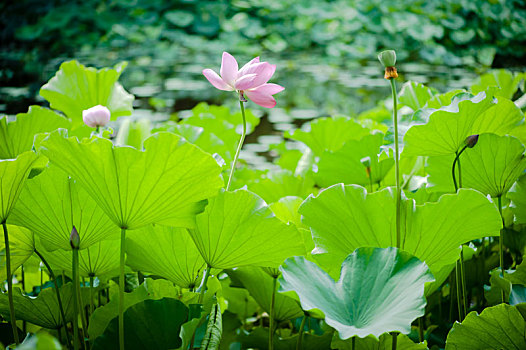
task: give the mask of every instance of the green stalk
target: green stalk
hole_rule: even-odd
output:
[[[119,317],[118,321],[119,329],[119,349],[124,350],[124,320],[123,316],[124,312],[124,300],[125,278],[125,242],[126,228],[121,228],[121,233],[120,256],[120,264],[119,287]]]
[[[82,331],[82,338],[84,346],[84,349],[87,349],[86,336],[87,328],[88,330],[87,324],[85,308],[83,307],[84,303],[82,298],[81,289],[79,285],[78,292],[78,298],[79,302],[78,309],[80,315],[83,333]],[[83,286],[85,285],[83,279]],[[77,274],[78,276],[78,271]]]
[[[78,268],[79,264],[78,249],[72,249],[72,261],[73,283],[74,287],[73,298],[74,313],[73,322],[74,336],[73,340],[74,344],[74,349],[77,350],[79,349],[79,336],[78,317],[79,303],[78,299],[79,283]]]
[[[277,283],[277,278],[273,276],[273,289],[271,299],[270,311],[269,320],[269,350],[273,350],[274,348],[273,340],[274,330],[274,323],[275,303],[275,298]]]
[[[302,345],[304,333],[304,329],[308,316],[306,315],[304,315],[299,330],[298,340],[297,343],[296,350],[302,350]]]
[[[393,332],[391,333],[392,337],[392,350],[396,350],[397,348],[397,340],[398,332]]]
[[[55,275],[53,271],[48,263],[45,258],[41,255],[39,251],[35,249],[34,251],[41,260],[46,267],[50,276],[54,283],[54,287],[56,292],[58,305],[59,305],[59,308],[62,320],[62,326],[63,324],[65,330],[68,347],[68,349],[71,347],[70,344],[69,334],[67,330],[67,327],[65,314],[60,294],[60,292],[57,280]]]
[[[20,342],[18,334],[18,330],[16,324],[16,319],[13,299],[12,288],[11,262],[9,240],[9,238],[6,221],[2,222],[4,234],[4,238],[6,254],[6,272],[8,288],[8,297],[9,305],[10,321],[13,333],[14,339],[16,344],[19,344]]]
[[[352,350],[355,350],[356,336],[353,336],[352,339]]]
[[[457,261],[455,267],[456,288],[456,292],[457,304],[458,310],[459,322],[462,322],[463,318],[462,308],[461,289],[461,285],[460,287],[461,282],[460,269],[459,265],[460,265],[459,261]]]
[[[203,280],[201,287],[201,288],[198,301],[199,304],[202,304],[204,300],[204,296],[206,289],[208,279],[209,279],[211,268],[208,264],[207,266]]]
[[[232,179],[241,148],[242,148],[246,135],[246,121],[244,105],[243,106],[244,101],[240,99],[240,105],[243,121],[243,128],[241,137],[236,151],[234,159],[232,164],[230,173],[226,188],[227,192],[230,188]]]
[[[401,209],[401,188],[400,184],[399,163],[399,154],[398,131],[397,108],[397,95],[396,86],[394,78],[389,78],[391,86],[393,102],[393,115],[394,133],[395,155],[395,169],[396,191],[396,247],[400,249],[401,243],[400,221]]]
[[[502,201],[501,196],[498,196],[498,206],[499,212],[501,216],[503,228],[501,229],[499,239],[499,258],[500,266],[502,277],[504,277],[504,255],[503,238],[503,234],[505,227],[505,223],[504,219],[502,215]],[[504,290],[501,290],[501,300],[503,304],[505,300]]]
[[[424,327],[423,320],[424,316],[418,318],[419,337],[419,342],[423,342],[424,340]]]
[[[93,314],[94,310],[94,290],[93,286],[94,282],[94,276],[90,274],[89,279],[90,277],[90,316]]]

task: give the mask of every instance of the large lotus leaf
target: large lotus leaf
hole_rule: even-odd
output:
[[[58,249],[71,251],[70,238],[72,227],[75,226],[80,236],[80,249],[84,249],[104,239],[117,239],[119,235],[119,230],[97,204],[80,185],[70,178],[66,173],[54,166],[50,166],[39,175],[27,181],[18,201],[15,206],[10,217],[10,222],[29,228],[38,236],[49,252]]]
[[[324,313],[326,323],[336,329],[343,340],[353,336],[364,337],[371,335],[378,337],[385,332],[398,331],[406,334],[410,332],[412,321],[425,313],[426,300],[424,296],[424,283],[433,281],[433,277],[425,263],[408,253],[392,247],[383,248],[359,248],[347,257],[341,266],[340,279],[336,281],[314,263],[302,257],[288,258],[280,269],[282,272],[280,292],[296,292],[304,310],[317,309]]]
[[[405,155],[419,156],[417,155],[428,156],[443,155],[455,153],[463,146],[466,138],[471,135],[471,131],[476,120],[489,108],[493,105],[493,97],[491,93],[487,92],[482,92],[471,98],[466,94],[461,94],[454,97],[452,103],[445,107],[440,108],[430,112],[429,121],[423,125],[414,125],[407,131],[404,137],[405,146],[404,151]]]
[[[335,333],[331,345],[333,349],[344,350],[351,350],[355,349],[364,350],[392,350],[393,348],[392,344],[393,338],[392,334],[382,334],[377,340],[375,337],[371,336],[363,338],[354,338],[343,340]],[[427,350],[428,348],[425,343],[414,343],[409,337],[404,334],[397,334],[397,344],[396,349],[401,350]],[[354,347],[353,346],[353,341],[355,342]]]
[[[424,107],[429,99],[430,99],[437,94],[437,91],[422,84],[412,81],[407,81],[402,87],[398,97],[400,103],[409,107],[414,111]]]
[[[455,323],[448,335],[446,342],[446,350],[452,350],[496,349],[517,350],[526,349],[526,339],[524,331],[526,328],[526,323],[521,314],[515,307],[505,304],[499,305],[487,308],[479,315],[475,312],[469,313],[462,323]]]
[[[11,271],[12,274],[15,271],[33,255],[35,247],[35,242],[33,233],[26,228],[13,225],[7,225],[9,237]],[[5,253],[5,242],[2,238],[0,241],[0,281],[6,281]]]
[[[515,221],[520,224],[526,224],[526,174],[523,174],[507,194],[507,198],[511,200],[511,204],[510,207],[515,216]]]
[[[236,314],[243,323],[247,318],[252,316],[259,308],[258,304],[255,300],[250,294],[248,290],[239,286],[230,286],[231,280],[230,278],[225,278],[220,281],[221,285],[222,295],[227,302],[227,310],[231,313]]]
[[[245,267],[226,271],[231,278],[232,281],[240,283],[248,290],[250,294],[264,310],[268,313],[270,312],[273,284],[273,277],[272,277],[260,268],[252,267]],[[281,322],[302,316],[304,314],[297,301],[285,295],[277,293],[277,288],[276,290],[274,314],[275,319]]]
[[[301,222],[301,216],[298,211],[300,206],[303,202],[303,199],[300,197],[290,196],[286,196],[271,204],[270,205],[271,210],[279,219],[285,223],[293,223],[297,228],[309,229],[306,225]]]
[[[34,166],[41,165],[43,158],[38,157],[34,152],[29,151],[21,154],[15,159],[0,160],[0,223],[6,221],[11,212],[11,211],[21,192],[24,184],[31,170]]]
[[[40,95],[48,101],[51,107],[62,112],[71,119],[74,125],[83,123],[82,116],[82,111],[97,105],[101,105],[105,106],[110,110],[112,119],[114,120],[121,116],[131,115],[132,109],[133,95],[127,93],[121,85],[117,81],[127,64],[123,63],[118,64],[113,68],[105,68],[98,70],[94,68],[84,66],[75,60],[62,63],[59,70],[53,78],[41,88]]]
[[[321,254],[315,258],[329,268],[336,261],[341,261],[358,247],[391,247],[396,245],[395,212],[395,200],[390,188],[369,194],[361,186],[338,184],[323,191],[316,197],[310,196],[300,208],[304,223],[310,226],[316,247],[312,254]],[[502,223],[497,208],[482,193],[469,189],[460,189],[458,193],[443,195],[437,202],[415,205],[414,200],[402,200],[401,231],[401,248],[422,260],[435,272],[444,266],[455,262],[459,257],[461,244],[487,236],[498,236]]]
[[[68,128],[70,123],[67,119],[52,110],[38,106],[30,106],[28,112],[16,115],[16,120],[8,122],[6,117],[0,118],[0,159],[16,158],[20,154],[26,151],[30,151],[33,146],[34,136],[39,133],[50,132],[59,128]]]
[[[188,309],[181,301],[171,298],[165,298],[158,300],[146,300],[138,303],[128,308],[124,313],[124,328],[125,348],[130,350],[135,349],[163,349],[165,350],[178,348],[182,345],[182,341],[179,335],[182,325],[188,320]],[[93,342],[93,350],[102,349],[117,349],[119,346],[119,339],[118,318],[114,318],[109,324],[104,333]]]
[[[382,181],[394,164],[394,158],[387,158],[387,154],[383,153],[379,156],[380,151],[380,147],[383,143],[384,134],[376,133],[378,134],[368,135],[359,140],[351,140],[345,143],[343,147],[334,152],[327,151],[323,152],[318,163],[318,171],[315,177],[318,184],[322,187],[328,187],[336,183],[357,184],[368,187],[371,182],[376,184]],[[369,159],[371,180],[370,180],[367,174],[366,167],[362,162],[363,157]]]
[[[139,151],[133,148],[113,146],[109,140],[96,138],[79,142],[76,138],[65,138],[55,131],[42,144],[42,152],[49,157],[50,161],[67,172],[82,185],[90,195],[117,226],[121,228],[133,229],[153,223],[163,223],[175,226],[194,226],[194,214],[201,211],[204,205],[203,200],[216,194],[223,184],[220,174],[221,169],[212,157],[195,146],[184,141],[179,136],[169,133],[158,133],[153,135],[144,142],[145,151]]]
[[[302,238],[295,226],[285,224],[273,215],[271,210],[259,196],[246,190],[241,189],[233,192],[222,191],[218,196],[211,198],[203,213],[197,215],[196,220],[197,225],[196,229],[191,229],[190,233],[203,258],[210,267],[223,269],[244,266],[278,267],[288,256],[305,254],[305,250]]]
[[[55,289],[51,288],[43,289],[36,298],[23,295],[19,288],[13,288],[13,297],[16,319],[26,321],[45,328],[56,329],[62,326],[62,320],[60,314]],[[73,287],[72,283],[68,283],[60,287],[60,294],[67,322],[72,322],[73,318],[75,314],[73,304]],[[0,293],[0,314],[5,317],[9,317],[9,310],[8,295],[5,293]],[[89,301],[89,292],[88,288],[81,288],[82,298],[84,305]]]
[[[119,240],[103,240],[92,245],[85,249],[79,250],[79,274],[81,277],[100,276],[106,276],[113,277],[118,275],[119,261],[120,244]],[[59,249],[49,252],[44,247],[40,247],[41,244],[37,243],[37,248],[39,252],[46,260],[57,275],[61,270],[71,275],[72,263],[72,252],[67,250]]]
[[[499,135],[504,135],[508,134],[517,127],[524,121],[524,115],[519,107],[516,106],[512,101],[502,97],[497,97],[497,103],[485,111],[479,118],[475,120],[474,124],[470,133],[472,135],[486,133],[491,133]]]
[[[504,97],[508,99],[512,99],[519,86],[521,81],[524,77],[523,73],[515,74],[509,71],[503,69],[495,70],[480,76],[475,84],[471,85],[471,90],[474,94],[485,90],[489,87],[497,86],[501,89],[495,92],[495,95]]]
[[[285,137],[302,142],[306,145],[318,156],[322,154],[325,150],[330,151],[336,151],[342,147],[348,140],[357,140],[369,134],[370,130],[365,128],[355,120],[349,117],[338,116],[329,118],[320,118],[306,124],[303,130],[297,129],[292,134],[286,131]]]
[[[263,198],[268,203],[273,203],[286,196],[296,196],[305,198],[314,191],[314,182],[311,176],[296,176],[290,171],[285,169],[266,173],[264,176],[248,184],[248,189],[254,192]]]
[[[138,230],[130,231],[127,235],[126,247],[127,257],[127,265],[135,270],[161,276],[184,288],[194,288],[196,284],[200,281],[199,277],[205,266],[205,262],[201,256],[190,236],[186,228],[177,228],[160,225],[149,225]]]
[[[462,183],[464,187],[473,188],[492,197],[497,197],[505,194],[523,172],[526,168],[526,158],[524,154],[525,149],[521,142],[516,138],[511,136],[500,136],[493,134],[483,134],[479,136],[477,144],[472,149],[466,149],[460,157],[462,170]]]
[[[267,350],[269,341],[269,333],[267,328],[259,327],[253,329],[250,333],[243,331],[235,337],[236,343],[240,343],[242,349],[256,349]],[[303,336],[302,350],[326,350],[330,349],[331,339],[333,335],[333,331],[327,331],[322,335],[315,335],[308,333],[304,333]],[[293,350],[297,349],[298,340],[299,334],[280,336],[279,334],[275,334],[273,340],[275,350]]]

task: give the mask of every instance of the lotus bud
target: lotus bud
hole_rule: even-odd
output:
[[[394,67],[396,63],[396,54],[394,50],[388,50],[381,52],[378,56],[378,58],[381,63],[385,68],[384,78],[387,79],[397,78],[398,76],[396,68]]]
[[[104,126],[109,122],[111,114],[110,110],[106,106],[98,105],[85,110],[82,113],[84,122],[87,126],[95,128],[102,126]]]
[[[366,173],[368,178],[370,177],[371,169],[371,158],[368,156],[363,158],[359,160],[366,168]]]
[[[477,133],[476,135],[472,135],[467,137],[465,141],[465,144],[468,146],[466,147],[472,148],[477,144],[479,137],[479,136]]]
[[[79,249],[80,243],[80,237],[77,230],[75,226],[73,226],[70,237],[70,244],[73,250],[74,249]]]

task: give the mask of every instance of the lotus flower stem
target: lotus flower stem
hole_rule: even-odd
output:
[[[500,232],[499,241],[499,258],[500,266],[502,277],[504,277],[504,255],[503,238],[503,234],[505,227],[505,223],[504,219],[502,215],[502,199],[500,194],[498,197],[498,206],[499,212],[501,216],[503,226]],[[505,299],[504,290],[501,290],[501,302],[504,303]]]
[[[273,350],[274,348],[273,338],[274,332],[274,321],[275,305],[275,301],[277,282],[277,277],[273,277],[273,289],[271,299],[271,301],[269,319],[269,350]]]
[[[6,221],[2,222],[4,234],[5,249],[6,259],[6,273],[8,288],[8,296],[9,304],[10,320],[12,328],[14,339],[16,344],[19,344],[20,342],[18,334],[18,330],[16,324],[16,319],[13,299],[12,288],[11,261],[8,231]]]
[[[73,283],[74,287],[73,296],[73,301],[74,313],[73,322],[74,336],[73,341],[75,350],[79,350],[79,335],[78,318],[79,302],[78,298],[79,284],[78,268],[79,264],[78,249],[73,248],[72,253],[72,263]]]
[[[65,314],[60,294],[60,291],[56,277],[56,276],[51,268],[49,264],[39,251],[35,249],[35,253],[41,260],[46,267],[50,276],[54,283],[54,287],[56,292],[58,305],[59,305],[59,308],[62,320],[62,326],[63,324],[65,330],[68,349],[72,348],[71,347],[70,343],[69,334],[67,330],[67,326]]]
[[[79,286],[78,290],[79,310],[83,332],[82,341],[83,339],[84,349],[87,349],[86,337],[87,329],[88,329],[87,324],[85,308],[83,306],[85,305],[83,301],[81,290]],[[82,283],[83,287],[85,285],[84,281],[84,277]],[[79,274],[78,272],[77,275]]]
[[[396,247],[400,249],[401,243],[400,219],[401,211],[401,193],[399,163],[399,154],[398,131],[397,108],[397,95],[396,86],[394,78],[389,78],[391,86],[392,91],[393,103],[393,114],[394,134],[395,156],[395,170],[396,192]]]
[[[296,350],[302,350],[302,345],[304,333],[304,329],[307,319],[309,316],[305,314],[300,325],[299,330],[298,339],[297,343]]]
[[[352,350],[355,350],[356,338],[356,336],[353,336],[352,339]]]
[[[461,272],[460,263],[461,262],[457,261],[455,267],[456,288],[456,292],[457,304],[458,310],[459,322],[462,322],[463,318],[464,318],[462,310],[463,308],[462,304],[461,285]]]
[[[118,321],[119,329],[119,349],[124,350],[124,320],[123,316],[124,312],[124,299],[125,277],[125,244],[126,228],[121,228],[120,261],[119,289],[119,323]]]
[[[246,101],[242,95],[242,93],[240,93],[240,106],[243,122],[243,128],[241,137],[236,151],[229,176],[228,182],[226,188],[227,192],[230,188],[232,179],[236,166],[240,151],[243,145],[246,135],[246,121],[244,105],[243,103],[246,102]]]
[[[398,332],[391,332],[392,338],[392,350],[396,350],[397,348],[397,340]]]
[[[419,336],[419,342],[421,342],[421,344],[424,340],[424,317],[426,316],[422,316],[418,318],[418,322]]]
[[[94,290],[93,286],[94,282],[94,277],[91,273],[89,277],[90,279],[90,316],[93,314],[94,310]]]

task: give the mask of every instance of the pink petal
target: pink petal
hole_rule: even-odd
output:
[[[238,64],[234,57],[227,52],[223,52],[222,61],[220,72],[221,77],[228,85],[233,86],[237,77],[238,69]]]
[[[238,73],[238,77],[240,77],[245,74],[246,74],[246,70],[252,65],[258,63],[259,63],[259,57],[256,57],[250,61],[243,66],[239,71]]]
[[[257,88],[253,90],[248,90],[244,92],[247,97],[252,101],[257,104],[263,107],[270,108],[272,108],[276,106],[276,102],[272,95],[260,92]]]
[[[251,90],[251,91],[255,91],[263,94],[272,95],[276,94],[284,90],[285,88],[277,84],[269,83],[260,86],[256,88]]]
[[[232,91],[235,89],[234,88],[227,84],[216,72],[211,69],[204,69],[202,73],[212,85],[218,89],[226,91]]]
[[[251,88],[258,85],[253,85],[253,81],[259,77],[255,74],[248,74],[244,75],[236,80],[234,88],[235,87],[236,90],[243,90]]]
[[[253,81],[253,86],[250,88],[255,88],[268,82],[268,81],[272,76],[274,73],[276,69],[276,65],[272,65],[266,62],[264,62],[259,65],[255,65],[251,67],[247,70],[247,73],[253,73],[257,74],[257,78]],[[254,72],[250,71],[252,70],[256,71]]]

